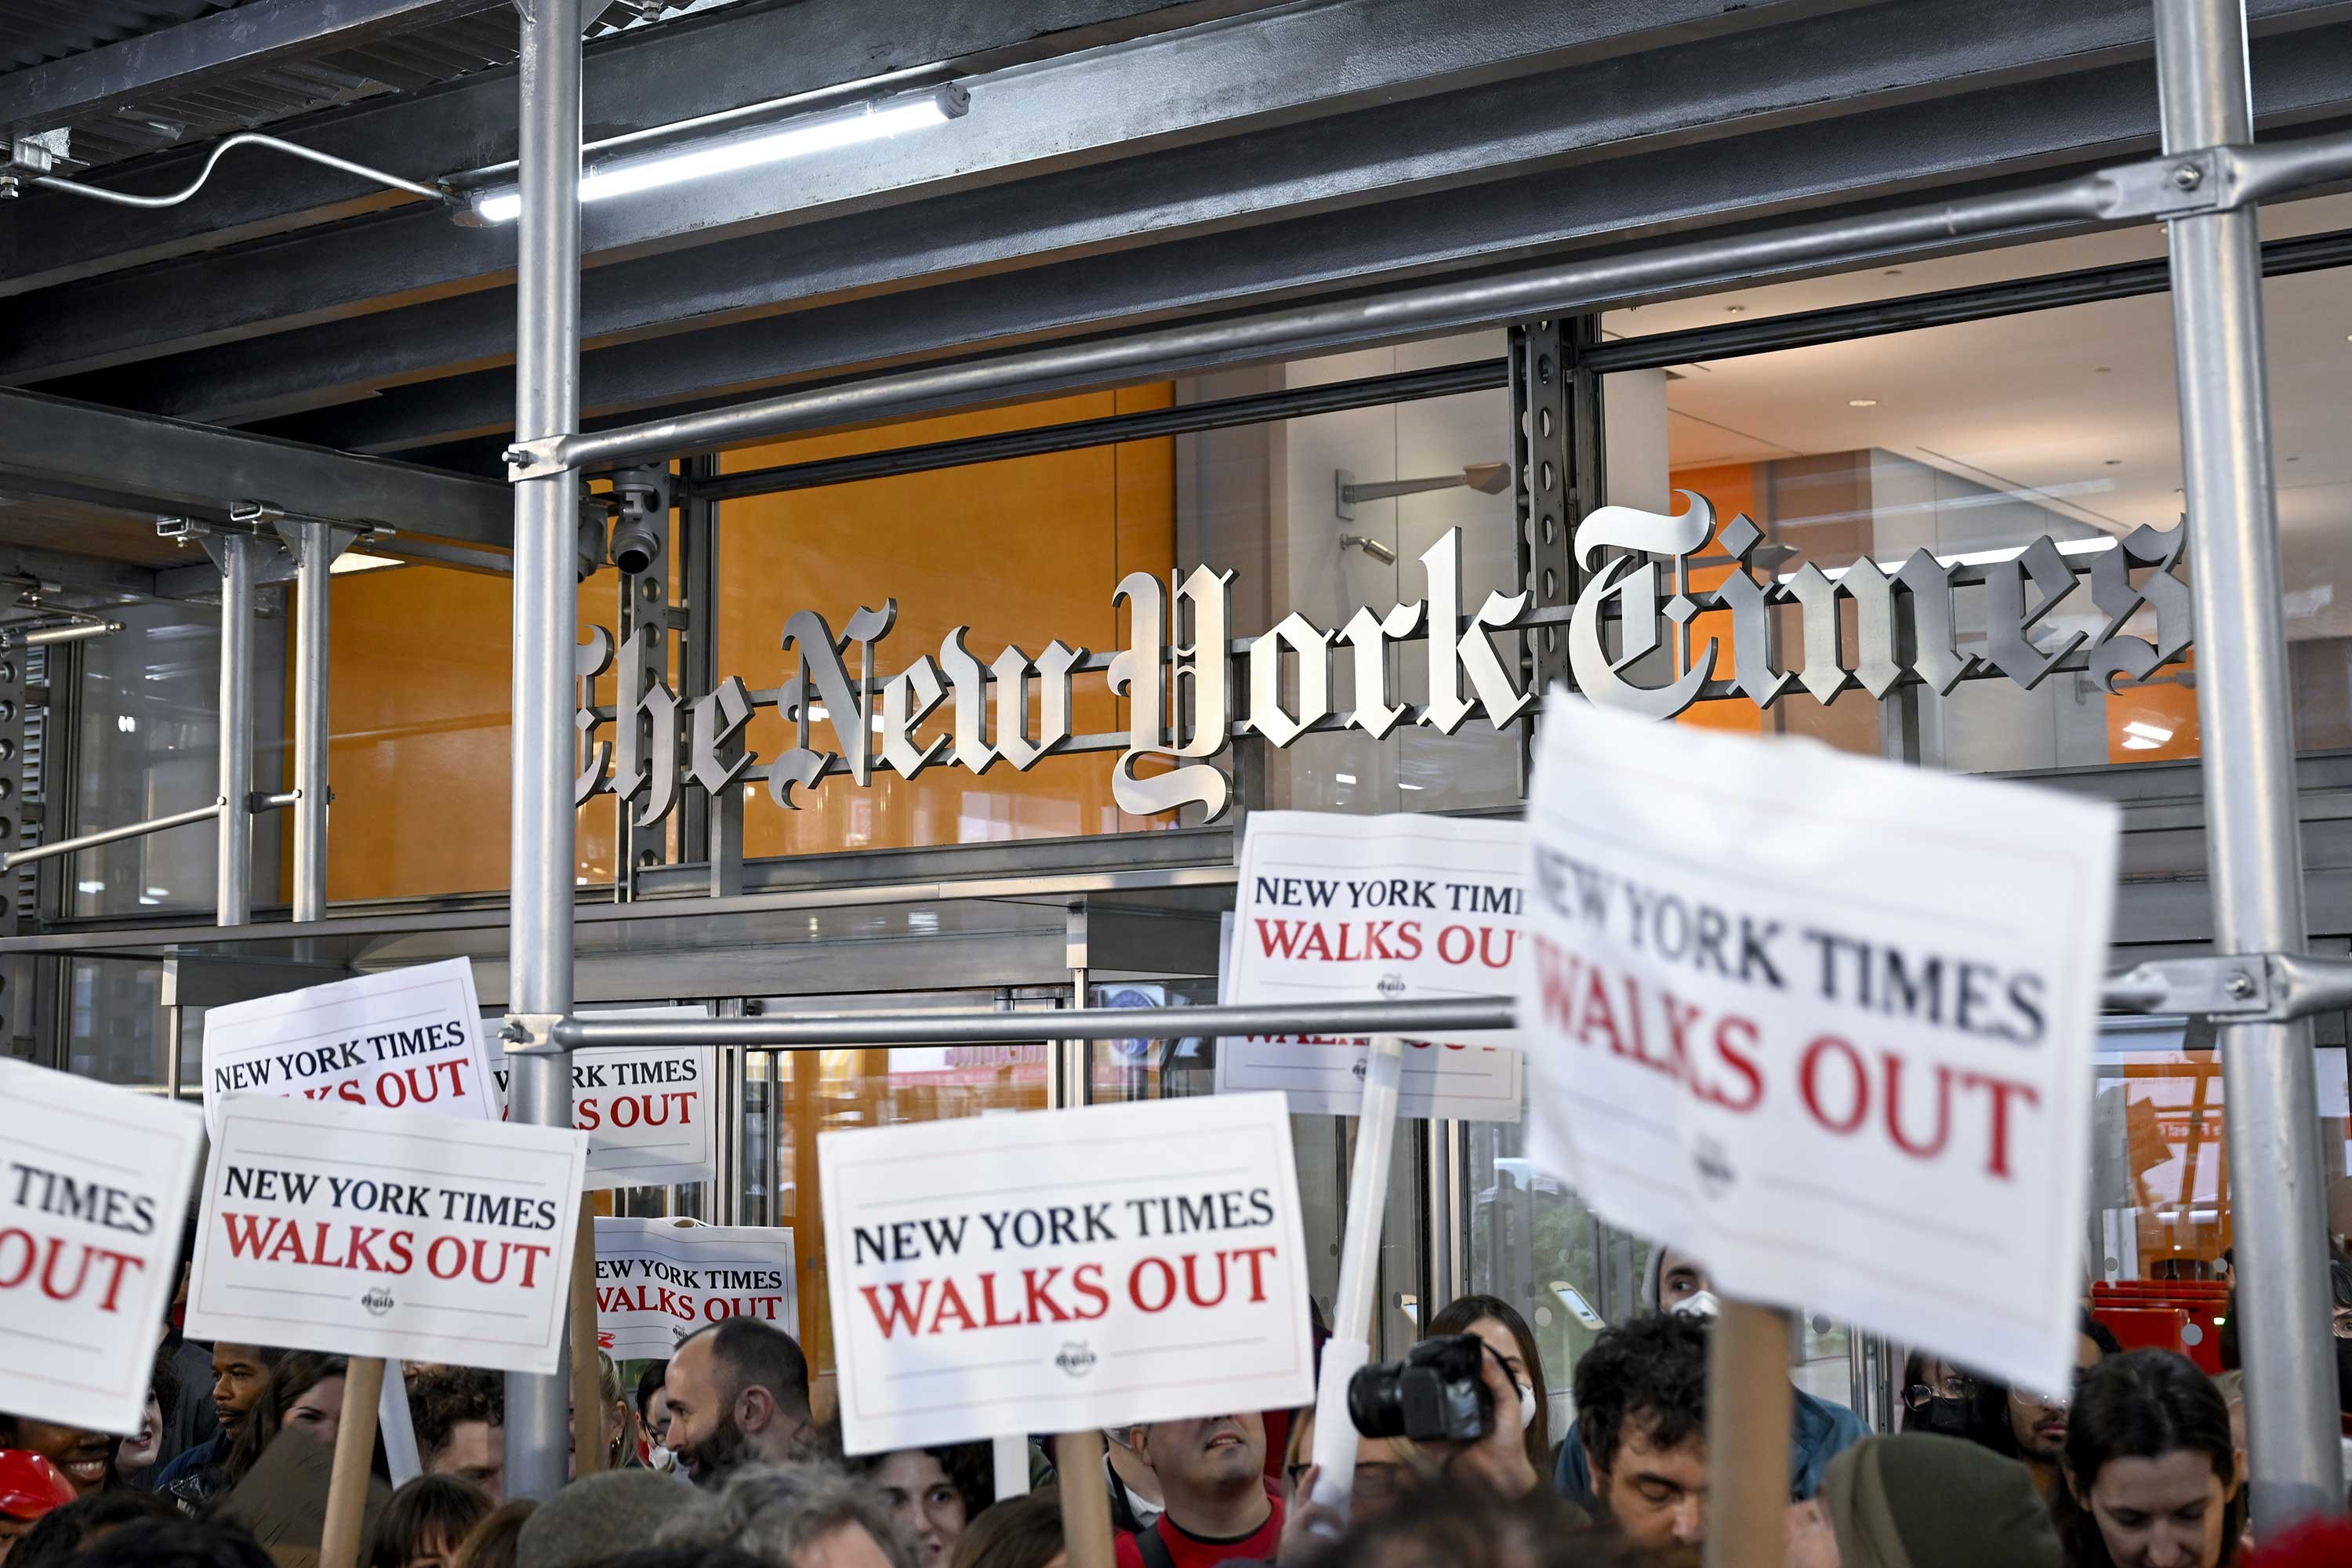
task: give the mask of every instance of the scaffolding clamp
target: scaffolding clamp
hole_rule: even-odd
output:
[[[2103,998],[2109,1010],[2147,1015],[2185,1015],[2233,1022],[2284,1022],[2352,1006],[2352,958],[2272,952],[2152,961],[2107,978]]]
[[[560,1014],[509,1014],[499,1036],[508,1056],[569,1056],[569,1047],[557,1041],[555,1031],[565,1016]]]
[[[508,465],[510,482],[559,476],[572,466],[563,458],[562,448],[569,437],[557,435],[515,442],[505,450],[503,457]]]

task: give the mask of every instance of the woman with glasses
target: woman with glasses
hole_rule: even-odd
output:
[[[1973,1410],[1976,1389],[1975,1380],[1963,1373],[1952,1363],[1915,1350],[1906,1359],[1903,1383],[1904,1411],[1900,1430],[1963,1437],[1969,1437],[1974,1431]]]

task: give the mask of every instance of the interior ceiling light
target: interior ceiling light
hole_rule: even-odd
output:
[[[1856,408],[1869,408],[1876,406],[1878,400],[1874,398],[1854,398],[1849,400],[1849,406]]]
[[[951,83],[922,93],[866,102],[848,109],[805,115],[778,123],[677,143],[662,149],[615,155],[593,164],[582,173],[580,200],[585,203],[700,180],[946,123],[968,112],[970,97],[961,86]],[[498,225],[516,219],[522,205],[519,187],[511,184],[488,188],[472,196],[471,213],[480,222]]]
[[[406,564],[405,561],[391,557],[347,552],[337,557],[330,566],[330,574],[349,574],[399,567]]]

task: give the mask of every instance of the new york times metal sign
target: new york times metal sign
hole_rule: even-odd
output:
[[[983,664],[961,626],[894,674],[877,676],[897,602],[857,609],[838,636],[823,615],[802,609],[783,624],[782,648],[798,663],[779,687],[756,690],[734,676],[689,703],[646,674],[642,628],[621,651],[613,707],[580,709],[583,766],[574,795],[617,793],[640,827],[663,820],[689,786],[713,795],[761,780],[778,805],[836,775],[867,785],[877,766],[911,779],[932,766],[1026,769],[1056,753],[1115,751],[1112,794],[1120,811],[1144,816],[1197,804],[1213,821],[1229,805],[1231,783],[1215,760],[1244,734],[1281,748],[1311,731],[1357,730],[1377,740],[1406,722],[1451,735],[1475,715],[1499,729],[1521,720],[1535,699],[1496,651],[1492,635],[1559,626],[1564,613],[1530,609],[1530,595],[1491,594],[1474,613],[1462,605],[1462,543],[1455,529],[1422,555],[1429,595],[1379,614],[1363,607],[1334,631],[1291,614],[1254,639],[1230,637],[1232,572],[1127,575],[1112,597],[1129,610],[1132,647],[1102,656],[1054,640],[1035,656],[1013,646]],[[2177,573],[2184,531],[2140,528],[2088,555],[2088,595],[2105,625],[2036,642],[2034,632],[2083,588],[2075,569],[2047,536],[2002,559],[1955,563],[1919,550],[1891,574],[1868,558],[1826,572],[1812,563],[1779,578],[1750,564],[1763,531],[1741,514],[1717,534],[1712,504],[1687,490],[1679,516],[1602,507],[1577,526],[1573,552],[1591,578],[1565,619],[1574,683],[1592,701],[1664,720],[1706,699],[1741,699],[1767,708],[1798,687],[1824,703],[1855,687],[1880,698],[1908,679],[1945,694],[1970,675],[2000,675],[2029,689],[2072,658],[2106,690],[2117,678],[2146,679],[2190,646],[2189,593]],[[1125,731],[1079,735],[1071,729],[1073,681],[1094,672],[1128,702]],[[744,746],[744,731],[763,707],[794,725],[794,744],[765,761]],[[612,634],[594,627],[575,665],[583,684],[614,664]],[[1959,650],[1960,590],[1978,590],[1983,651]],[[1416,656],[1425,675],[1426,703],[1401,701],[1396,673]],[[1778,647],[1774,610],[1796,606],[1797,647]],[[1692,562],[1730,567],[1714,587],[1691,587]],[[1337,710],[1335,665],[1349,672],[1353,707]],[[1709,611],[1728,616],[1728,640],[1693,624]],[[2152,637],[2123,634],[2126,623],[2146,609]]]

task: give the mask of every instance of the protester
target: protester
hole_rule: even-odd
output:
[[[2068,1433],[2071,1390],[2040,1394],[1982,1379],[1977,1384],[1969,1436],[1999,1455],[2025,1462],[2043,1499],[2053,1500],[2060,1489],[2061,1461]],[[2111,1331],[2085,1311],[2080,1315],[2076,1346],[2077,1374],[2120,1352],[2120,1347]]]
[[[1106,1428],[1106,1466],[1114,1530],[1135,1532],[1151,1529],[1165,1507],[1158,1480],[1148,1464],[1135,1453],[1132,1443],[1132,1426],[1124,1425]]]
[[[1321,1469],[1311,1461],[1318,1412],[1310,1405],[1297,1413],[1291,1425],[1285,1461],[1285,1520],[1278,1558],[1286,1563],[1303,1560],[1326,1541],[1342,1534],[1345,1525],[1386,1512],[1401,1498],[1437,1475],[1437,1466],[1430,1455],[1408,1439],[1357,1436],[1349,1518],[1342,1521],[1336,1510],[1312,1502],[1312,1493]]]
[[[539,1506],[533,1500],[522,1499],[501,1504],[475,1525],[459,1547],[452,1568],[515,1568],[517,1547],[521,1530]]]
[[[158,1465],[167,1465],[178,1456],[210,1440],[219,1426],[210,1394],[216,1376],[212,1365],[212,1346],[185,1338],[179,1325],[184,1321],[197,1232],[197,1218],[192,1211],[184,1222],[179,1256],[182,1260],[174,1299],[167,1318],[164,1336],[159,1354],[170,1368],[173,1396],[164,1402],[169,1419],[159,1454]]]
[[[504,1503],[504,1386],[498,1373],[446,1366],[434,1368],[408,1381],[408,1393],[421,1465],[425,1475],[453,1475],[478,1488],[496,1504]]]
[[[1424,1331],[1427,1338],[1465,1333],[1475,1334],[1499,1357],[1517,1392],[1515,1414],[1533,1474],[1539,1478],[1549,1472],[1554,1461],[1549,1428],[1549,1395],[1538,1348],[1533,1331],[1518,1310],[1496,1296],[1479,1294],[1459,1298],[1437,1313]]]
[[[734,1467],[751,1462],[782,1465],[810,1456],[818,1447],[818,1433],[810,1410],[808,1366],[800,1346],[785,1332],[756,1319],[732,1318],[688,1336],[677,1345],[664,1379],[671,1408],[670,1446],[689,1477],[698,1485],[717,1486]]]
[[[782,1465],[750,1463],[731,1467],[717,1492],[709,1521],[691,1521],[666,1534],[666,1540],[699,1539],[739,1547],[774,1568],[918,1568],[916,1559],[878,1500],[856,1480],[830,1464],[805,1462]],[[673,1360],[673,1379],[685,1345]]]
[[[251,1407],[268,1390],[272,1371],[283,1353],[275,1348],[221,1342],[213,1346],[210,1363],[213,1373],[211,1402],[217,1426],[207,1440],[178,1455],[155,1474],[154,1487],[157,1491],[172,1491],[184,1479],[226,1467],[233,1441]]]
[[[116,1491],[83,1498],[47,1513],[16,1542],[8,1554],[7,1568],[58,1568],[77,1561],[82,1549],[111,1531],[132,1522],[181,1518],[171,1500],[149,1493]]]
[[[993,1502],[992,1455],[990,1444],[971,1443],[936,1447],[898,1450],[856,1461],[925,1568],[946,1563],[971,1520]]]
[[[251,1399],[236,1424],[226,1457],[219,1463],[192,1466],[175,1477],[159,1478],[159,1490],[179,1500],[188,1511],[196,1512],[223,1497],[248,1474],[282,1430],[294,1429],[331,1447],[340,1418],[346,1364],[344,1358],[307,1352],[286,1352],[278,1359],[259,1393]]]
[[[2061,1568],[2063,1559],[2055,1528],[2024,1467],[1972,1444],[1952,1442],[1932,1433],[1869,1438],[1832,1461],[1818,1498],[1791,1505],[1788,1523],[1786,1568],[1974,1568],[1982,1563],[2004,1568]]]
[[[77,1493],[61,1470],[41,1455],[23,1449],[0,1449],[0,1563],[5,1563],[13,1546],[43,1517],[75,1501]]]
[[[1867,1426],[1854,1412],[1792,1387],[1790,1486],[1792,1501],[1813,1497],[1830,1460],[1867,1435]],[[1662,1243],[1651,1252],[1640,1296],[1644,1310],[1683,1315],[1711,1321],[1720,1309],[1709,1275],[1695,1257]],[[1594,1502],[1593,1483],[1579,1434],[1573,1429],[1562,1444],[1553,1474],[1556,1489],[1570,1502],[1591,1508]]]
[[[2064,1486],[2052,1502],[2072,1568],[2221,1568],[2234,1560],[2243,1526],[2244,1458],[2232,1442],[2226,1403],[2210,1378],[2186,1358],[2168,1350],[2143,1350],[2112,1355],[2091,1369],[2078,1384],[2063,1448]]]
[[[379,1515],[362,1554],[365,1568],[450,1568],[460,1542],[495,1507],[486,1492],[457,1476],[423,1475],[398,1489]]]
[[[88,1498],[110,1488],[113,1480],[112,1456],[117,1440],[108,1435],[59,1424],[0,1413],[0,1449],[29,1451],[47,1460],[64,1475],[79,1497]]]
[[[151,1489],[160,1464],[169,1457],[163,1452],[171,1426],[179,1394],[177,1374],[173,1366],[168,1345],[157,1349],[139,1432],[121,1439],[114,1451],[117,1483],[140,1490]]]
[[[1969,1436],[1973,1428],[1975,1382],[1949,1363],[1915,1350],[1907,1356],[1903,1376],[1903,1404],[1902,1430],[1963,1437]]]
[[[620,1370],[610,1355],[600,1349],[597,1352],[599,1395],[602,1410],[599,1429],[604,1452],[604,1470],[646,1468],[637,1451],[630,1402],[624,1396]],[[569,1428],[571,1475],[576,1475],[578,1436],[576,1425]],[[568,1420],[576,1423],[576,1411],[568,1411]]]
[[[641,1372],[635,1391],[635,1408],[649,1468],[665,1472],[676,1469],[676,1459],[668,1446],[670,1410],[664,1385],[667,1361],[652,1362]]]
[[[1691,1316],[1671,1313],[1643,1317],[1603,1331],[1577,1363],[1573,1383],[1579,1444],[1591,1465],[1595,1511],[1639,1546],[1691,1554],[1705,1540],[1709,1471],[1706,1437],[1707,1328]]]
[[[515,1552],[515,1568],[587,1568],[617,1552],[655,1544],[676,1507],[698,1501],[679,1480],[638,1468],[593,1475],[572,1483],[543,1503],[520,1528]]]
[[[968,1527],[957,1543],[950,1568],[1067,1568],[1058,1490],[1050,1487],[1001,1501],[982,1511]]]
[[[1262,1560],[1273,1557],[1280,1542],[1285,1510],[1265,1483],[1265,1439],[1263,1417],[1255,1412],[1134,1426],[1130,1435],[1137,1455],[1150,1467],[1162,1489],[1165,1508],[1150,1531],[1118,1533],[1114,1540],[1118,1568],[1197,1568],[1234,1559]]]
[[[197,1520],[143,1520],[106,1532],[73,1559],[73,1568],[277,1568],[273,1559],[243,1526],[224,1519]]]

